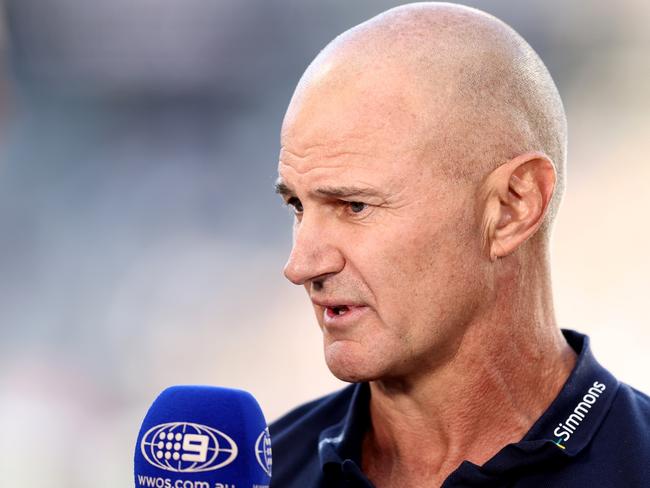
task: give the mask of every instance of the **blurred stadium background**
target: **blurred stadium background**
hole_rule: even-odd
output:
[[[131,486],[133,443],[146,408],[159,391],[170,384],[199,383],[245,388],[257,397],[270,421],[297,404],[340,387],[324,366],[316,323],[303,291],[286,282],[280,273],[290,247],[290,216],[273,193],[281,118],[297,79],[320,48],[338,33],[399,2],[384,0],[329,1],[265,0],[113,0],[109,2],[4,0],[0,16],[0,485],[21,487],[100,488]],[[494,0],[467,2],[500,17],[521,33],[542,56],[555,78],[566,105],[570,128],[569,187],[554,237],[554,282],[559,323],[591,334],[596,355],[623,380],[650,392],[650,315],[648,311],[650,166],[645,159],[650,126],[650,3],[644,0],[623,0],[619,2]]]

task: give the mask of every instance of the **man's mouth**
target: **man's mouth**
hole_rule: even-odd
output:
[[[338,305],[340,306],[327,307],[326,311],[328,316],[331,317],[343,315],[348,312],[349,312],[349,310],[348,306],[342,305]]]
[[[328,326],[334,326],[338,327],[345,326],[349,326],[357,322],[370,308],[362,302],[354,303],[349,301],[345,302],[341,299],[343,303],[337,304],[334,297],[328,300],[312,299],[313,304],[318,307],[322,316],[323,323]]]
[[[324,308],[323,313],[323,318],[325,326],[330,327],[347,327],[351,326],[359,321],[369,309],[369,307],[362,305],[332,305]]]

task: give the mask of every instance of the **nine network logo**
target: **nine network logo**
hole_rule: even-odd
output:
[[[193,473],[216,470],[232,463],[238,455],[238,447],[234,440],[226,434],[216,429],[199,424],[183,422],[174,422],[158,425],[148,430],[144,435],[141,442],[141,451],[146,460],[152,465],[167,471]]]
[[[229,465],[236,459],[239,453],[239,448],[233,439],[225,433],[211,427],[199,424],[186,422],[171,422],[152,427],[143,436],[140,447],[142,454],[148,463],[163,470],[180,473],[198,473],[216,470]],[[267,427],[258,436],[255,443],[255,457],[262,470],[271,477],[272,461],[271,438]]]

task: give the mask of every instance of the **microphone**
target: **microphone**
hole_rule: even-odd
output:
[[[151,405],[142,423],[135,448],[134,465],[135,488],[269,488],[272,465],[271,441],[267,425],[260,407],[254,397],[246,391],[219,387],[201,386],[173,386],[164,390]]]

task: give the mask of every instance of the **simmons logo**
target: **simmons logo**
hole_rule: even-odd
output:
[[[270,476],[272,475],[272,454],[270,433],[267,427],[266,429],[261,432],[256,441],[255,450],[256,458],[260,466],[264,471],[264,472]]]
[[[238,454],[238,448],[233,439],[224,433],[210,427],[194,423],[180,422],[174,422],[158,425],[148,430],[143,436],[140,448],[144,457],[151,465],[167,471],[192,473],[216,470],[226,466],[233,462]]]
[[[579,427],[582,422],[588,415],[592,407],[597,401],[601,395],[606,389],[606,384],[595,381],[593,384],[568,416],[564,422],[560,422],[553,432],[556,437],[555,443],[561,448],[566,449],[561,445],[561,441],[566,442],[570,439],[572,435]]]

